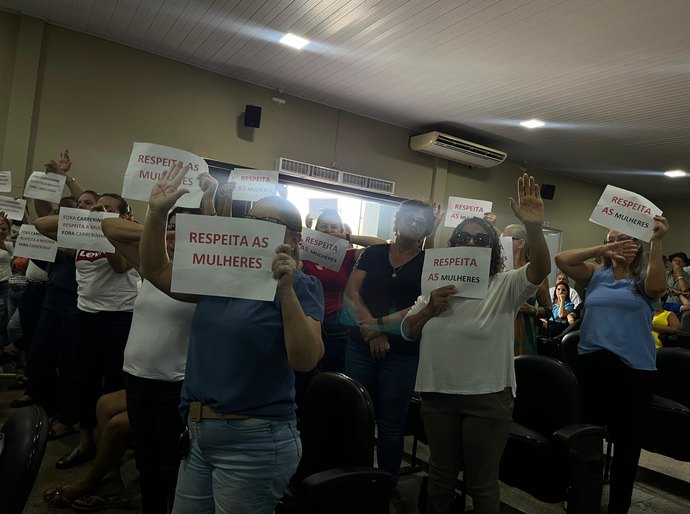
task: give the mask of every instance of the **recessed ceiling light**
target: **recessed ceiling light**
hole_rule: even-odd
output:
[[[665,172],[664,175],[673,178],[681,177],[686,176],[686,172],[678,169],[679,170],[670,170]]]
[[[522,126],[530,129],[544,127],[545,123],[539,120],[535,119],[531,119],[526,121],[520,122],[521,127]]]
[[[305,47],[309,42],[309,40],[295,35],[291,33],[288,33],[280,39],[280,43],[284,44],[297,49],[301,49]]]

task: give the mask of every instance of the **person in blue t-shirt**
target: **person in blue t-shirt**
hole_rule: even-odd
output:
[[[615,452],[611,470],[611,480],[608,513],[613,514],[627,513],[630,507],[634,482],[641,449],[641,432],[642,422],[651,405],[656,354],[652,332],[652,315],[660,298],[665,294],[666,284],[661,241],[668,229],[666,217],[655,216],[648,261],[646,265],[642,243],[638,240],[614,230],[609,231],[604,244],[589,248],[568,250],[556,255],[555,260],[558,267],[581,284],[587,287],[586,308],[583,317],[576,370],[581,392],[584,421],[607,427],[611,438],[615,443]],[[597,264],[588,260],[603,257],[603,264]]]
[[[301,238],[301,217],[297,208],[288,201],[277,196],[267,197],[255,202],[249,217],[286,226],[284,243],[278,246],[272,265],[273,277],[277,282],[275,301],[259,301],[225,297],[170,294],[172,267],[165,250],[167,212],[186,191],[178,189],[189,168],[178,163],[165,173],[152,190],[140,245],[141,266],[144,277],[162,291],[176,298],[198,303],[191,325],[186,372],[181,395],[181,411],[189,429],[189,450],[180,467],[173,510],[174,514],[195,514],[211,512],[231,512],[235,514],[272,514],[297,466],[301,452],[299,434],[295,426],[294,371],[311,371],[324,355],[321,326],[324,314],[323,291],[318,280],[299,271],[299,242]]]

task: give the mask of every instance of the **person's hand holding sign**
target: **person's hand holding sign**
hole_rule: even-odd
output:
[[[432,291],[429,297],[429,302],[424,308],[429,317],[433,317],[437,316],[449,307],[449,297],[455,294],[458,291],[454,285],[445,285],[447,286],[440,287]]]
[[[149,200],[149,208],[152,212],[161,211],[167,214],[180,197],[189,192],[187,189],[178,189],[185,175],[190,170],[190,165],[183,166],[182,162],[178,161],[174,166],[164,172],[160,179],[154,186],[151,192]]]
[[[291,255],[291,247],[287,244],[281,244],[276,249],[276,255],[272,263],[272,267],[273,277],[278,283],[277,287],[279,291],[285,291],[292,288],[293,281],[297,268],[297,263]]]

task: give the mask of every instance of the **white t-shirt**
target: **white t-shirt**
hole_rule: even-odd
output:
[[[134,268],[124,273],[118,273],[113,270],[107,259],[107,254],[103,252],[82,249],[77,251],[75,256],[76,276],[78,287],[78,306],[79,310],[92,313],[107,311],[132,311],[141,281],[139,275]]]
[[[520,306],[540,287],[529,282],[526,275],[527,265],[518,269],[499,273],[490,279],[487,298],[479,299],[450,297],[450,307],[439,315],[429,320],[423,327],[420,342],[420,354],[415,390],[422,392],[437,392],[451,394],[483,394],[499,392],[510,386],[515,395],[516,385],[514,366],[514,320]],[[427,305],[429,299],[421,295],[406,316],[416,314]],[[407,339],[403,320],[402,336]]]
[[[13,254],[14,247],[12,242],[5,241],[5,249],[0,249],[0,283],[8,280],[12,273],[11,266],[11,261]]]
[[[197,304],[175,300],[157,289],[149,281],[144,281],[135,303],[132,322],[124,354],[123,370],[132,375],[143,378],[168,381],[181,381],[184,377],[191,320]]]

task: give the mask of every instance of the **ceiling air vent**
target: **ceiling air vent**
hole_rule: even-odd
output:
[[[464,164],[472,167],[487,168],[495,166],[503,162],[507,158],[507,153],[439,132],[435,131],[414,136],[411,137],[409,143],[412,150],[418,151]]]
[[[394,194],[395,184],[394,182],[347,172],[339,170],[306,163],[285,158],[279,158],[277,164],[277,170],[287,175],[302,177],[322,182],[342,185],[363,190],[371,191],[388,194]]]

